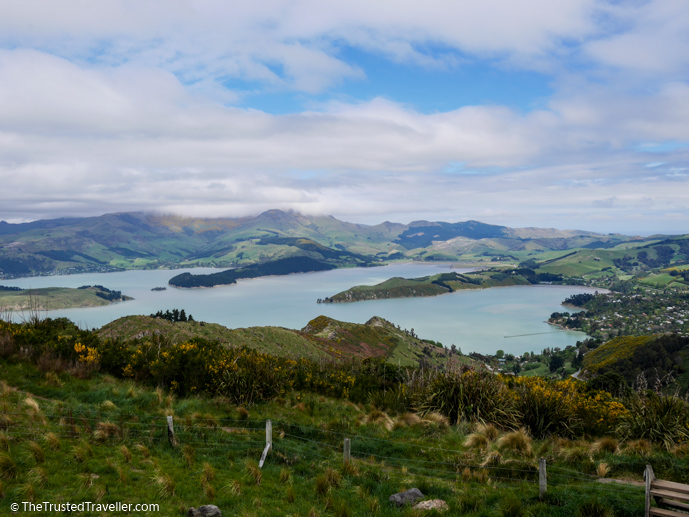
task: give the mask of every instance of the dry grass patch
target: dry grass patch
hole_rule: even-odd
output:
[[[595,441],[591,446],[591,454],[616,454],[620,452],[619,443],[615,438],[611,437],[604,437]]]
[[[489,445],[489,440],[485,435],[478,433],[471,433],[467,438],[464,443],[464,447],[483,449],[487,449]]]
[[[423,415],[423,423],[427,425],[435,425],[440,428],[448,428],[450,423],[448,418],[440,413],[436,412],[429,412]]]
[[[45,454],[42,447],[38,443],[34,441],[28,440],[25,444],[30,455],[38,463],[42,463],[45,459]]]
[[[532,440],[528,435],[526,429],[523,428],[506,434],[499,438],[497,443],[500,450],[504,451],[508,451],[529,457],[533,455]]]
[[[604,462],[602,462],[597,465],[596,473],[598,477],[602,478],[606,477],[610,470],[610,468],[608,464]]]
[[[490,423],[478,424],[476,427],[476,432],[485,436],[490,441],[494,441],[499,435],[499,430],[494,424]]]
[[[162,497],[169,497],[174,495],[175,489],[175,483],[173,478],[168,474],[161,471],[157,471],[152,477],[152,483],[158,486],[158,494]]]
[[[393,429],[394,423],[392,419],[388,415],[388,414],[380,410],[374,409],[368,414],[364,417],[363,422],[364,424],[369,425],[373,424],[376,425],[380,425],[389,431]]]
[[[60,438],[52,432],[50,432],[45,435],[44,440],[47,446],[52,450],[59,450],[61,445]]]

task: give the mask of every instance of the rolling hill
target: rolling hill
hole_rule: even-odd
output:
[[[575,250],[581,254],[594,254],[602,260],[663,261],[671,247],[674,256],[687,256],[687,238],[658,236],[646,239],[581,231],[532,228],[518,229],[472,221],[454,223],[418,221],[407,224],[387,222],[371,226],[344,222],[330,216],[311,216],[277,210],[270,210],[255,217],[202,219],[150,213],[121,213],[83,218],[66,218],[15,224],[0,221],[0,279],[31,275],[131,269],[191,267],[197,266],[236,267],[294,257],[304,257],[340,266],[370,264],[398,259],[489,262],[502,261],[519,262],[530,258],[543,259],[540,254]],[[544,268],[553,269],[564,264],[544,264]],[[586,269],[575,265],[572,271]]]
[[[127,316],[116,320],[102,327],[97,333],[103,338],[118,340],[162,338],[171,343],[180,343],[195,337],[216,341],[232,346],[245,346],[252,349],[278,356],[292,358],[302,357],[312,359],[341,359],[376,357],[385,358],[390,362],[404,366],[418,366],[420,362],[443,365],[450,353],[447,349],[413,335],[382,318],[374,317],[364,324],[358,324],[339,321],[325,316],[320,316],[311,321],[300,331],[277,327],[255,327],[231,329],[218,324],[194,321],[173,323],[167,320],[146,316]],[[471,362],[469,358],[461,357],[466,362]]]

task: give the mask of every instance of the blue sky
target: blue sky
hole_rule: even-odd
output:
[[[684,0],[463,0],[318,2],[314,0],[221,1],[217,0],[126,1],[0,0],[0,219],[14,222],[61,216],[85,216],[117,211],[152,210],[195,216],[244,216],[275,208],[330,215],[354,222],[475,219],[494,224],[567,228],[636,234],[689,232],[689,11]]]

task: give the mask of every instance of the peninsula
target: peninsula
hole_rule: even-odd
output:
[[[61,309],[94,307],[108,305],[114,302],[133,300],[128,296],[124,295],[119,291],[114,291],[99,285],[93,286],[84,286],[77,288],[52,287],[35,289],[22,289],[15,287],[0,286],[0,310],[14,312],[56,310]]]
[[[411,297],[423,297],[440,295],[466,289],[478,289],[501,286],[528,285],[546,282],[558,282],[564,278],[560,275],[537,273],[529,268],[503,269],[492,268],[487,270],[470,272],[464,274],[453,272],[409,279],[395,277],[378,284],[371,286],[364,285],[356,286],[325,299],[319,299],[317,303],[343,303],[370,300]]]

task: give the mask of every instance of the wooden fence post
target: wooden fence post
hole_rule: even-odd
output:
[[[262,468],[268,453],[272,448],[272,424],[271,420],[266,420],[266,445],[262,454],[259,464],[259,468]]]
[[[646,469],[644,473],[645,483],[645,517],[649,517],[650,513],[651,503],[651,484],[655,479],[654,472],[651,465],[647,465]]]
[[[167,419],[168,439],[171,446],[175,447],[177,446],[177,442],[174,431],[173,424],[173,416],[168,414]]]
[[[547,490],[546,462],[545,458],[539,458],[539,498],[542,500]]]
[[[350,463],[351,459],[351,442],[349,438],[345,438],[344,440],[343,455],[344,465],[346,466]]]

